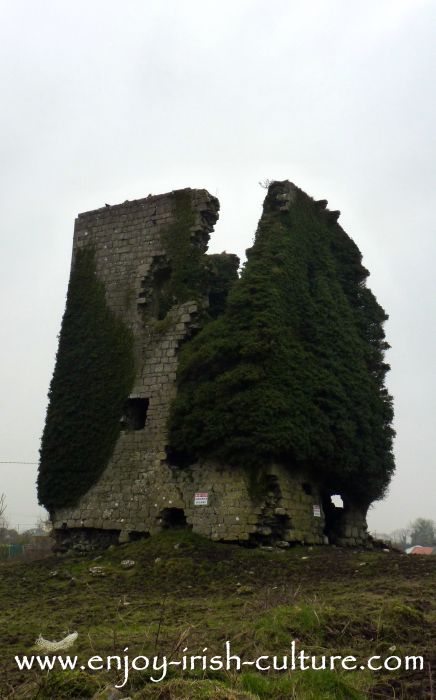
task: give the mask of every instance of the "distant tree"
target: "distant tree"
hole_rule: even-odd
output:
[[[49,517],[39,516],[37,520],[35,525],[35,529],[43,532],[49,534],[52,528],[52,525],[50,520]]]
[[[390,541],[395,545],[402,549],[406,549],[410,541],[411,532],[410,528],[399,528],[391,533],[389,537]]]
[[[5,516],[6,506],[6,497],[4,492],[0,496],[0,529],[2,530],[7,528],[8,527],[8,523]]]
[[[431,546],[436,544],[436,528],[435,523],[432,519],[418,518],[410,525],[411,539],[411,544],[416,545]]]

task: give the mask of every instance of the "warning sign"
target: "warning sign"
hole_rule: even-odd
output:
[[[206,492],[198,492],[200,493],[195,493],[194,498],[194,505],[199,506],[204,505],[208,505],[208,493]]]
[[[319,505],[313,505],[313,513],[314,517],[321,517],[321,509]]]

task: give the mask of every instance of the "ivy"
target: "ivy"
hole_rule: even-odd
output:
[[[170,269],[170,277],[161,293],[159,313],[159,318],[163,320],[172,306],[189,301],[202,299],[205,295],[207,275],[205,265],[206,256],[205,251],[207,242],[201,239],[195,240],[192,228],[194,224],[194,217],[190,192],[186,190],[180,190],[173,193],[174,210],[173,221],[163,233],[162,238]]]
[[[77,251],[68,289],[66,308],[62,323],[54,373],[50,388],[46,422],[41,442],[38,482],[39,501],[50,511],[56,508],[75,505],[79,499],[99,478],[112,454],[120,429],[120,420],[125,402],[132,388],[134,379],[133,336],[122,320],[111,311],[106,302],[104,284],[96,277],[94,249],[88,247]]]
[[[184,346],[180,358],[177,395],[172,407],[169,428],[172,453],[183,459],[212,458],[226,464],[242,466],[257,474],[265,464],[278,460],[293,472],[303,470],[332,493],[340,493],[356,502],[367,505],[385,492],[394,468],[392,449],[392,401],[383,383],[387,367],[383,359],[386,346],[382,324],[387,317],[366,285],[367,272],[362,265],[359,249],[337,223],[338,213],[325,210],[325,202],[315,202],[300,190],[294,189],[294,202],[287,208],[282,205],[290,184],[274,182],[269,189],[253,247],[247,253],[247,261],[240,277],[231,288],[224,312]]]
[[[166,327],[167,322],[171,322],[167,314],[174,306],[190,301],[198,301],[202,311],[202,322],[206,323],[211,318],[216,318],[224,309],[227,296],[230,288],[238,276],[239,258],[235,255],[224,253],[217,255],[207,255],[208,227],[216,220],[213,203],[211,212],[202,212],[203,217],[210,218],[201,224],[202,229],[196,228],[196,220],[192,204],[191,194],[189,190],[180,190],[173,193],[172,200],[173,213],[172,222],[161,232],[162,242],[165,253],[161,260],[155,262],[152,277],[150,296],[152,303],[144,306],[144,313],[158,320],[157,330]],[[216,212],[219,201],[215,200]]]

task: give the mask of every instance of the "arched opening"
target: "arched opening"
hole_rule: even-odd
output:
[[[341,494],[330,494],[328,493],[323,495],[322,503],[325,519],[325,524],[324,533],[328,538],[331,543],[335,543],[342,535],[344,511],[344,503]]]
[[[162,529],[177,529],[190,528],[193,526],[188,526],[186,516],[184,510],[181,508],[165,508],[160,512],[161,525]]]

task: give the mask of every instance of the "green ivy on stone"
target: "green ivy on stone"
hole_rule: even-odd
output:
[[[226,464],[245,467],[252,473],[259,473],[264,465],[277,461],[287,465],[290,471],[303,471],[332,493],[340,493],[357,503],[367,505],[384,494],[394,469],[392,449],[392,401],[383,383],[388,366],[384,362],[385,341],[383,327],[386,315],[365,283],[368,273],[362,265],[359,249],[336,222],[338,214],[325,209],[325,202],[316,202],[299,189],[293,188],[294,202],[288,207],[282,206],[290,184],[274,182],[269,189],[253,247],[247,253],[247,261],[240,277],[231,288],[224,312],[208,324],[181,350],[178,378],[178,393],[173,403],[169,425],[171,449],[181,460],[201,458],[215,459]]]
[[[46,422],[42,438],[38,482],[39,501],[50,511],[56,508],[75,505],[79,499],[99,478],[112,454],[120,429],[120,420],[125,402],[132,388],[134,379],[133,335],[123,321],[112,312],[106,302],[104,285],[96,276],[94,249],[88,248],[77,250],[68,289],[66,308],[62,323],[54,373],[50,387]]]

